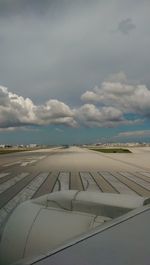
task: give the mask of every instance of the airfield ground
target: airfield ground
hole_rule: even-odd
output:
[[[5,219],[16,206],[23,201],[43,195],[54,191],[71,189],[80,190],[88,190],[100,192],[120,193],[129,194],[137,194],[144,197],[150,197],[150,147],[129,148],[132,153],[103,153],[82,148],[77,147],[63,148],[58,148],[44,149],[1,155],[0,158],[0,224],[2,224]]]

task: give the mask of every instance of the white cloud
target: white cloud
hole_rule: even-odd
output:
[[[144,85],[131,85],[126,82],[117,81],[113,82],[107,81],[103,82],[100,88],[96,87],[90,91],[86,91],[81,97],[81,99],[87,102],[92,102],[99,103],[102,105],[106,106],[110,106],[116,108],[124,113],[130,113],[139,114],[146,117],[150,117],[150,90]]]
[[[74,112],[70,109],[69,105],[68,107],[65,103],[53,99],[46,102],[46,104],[41,106],[37,106],[35,110],[36,115],[38,118],[38,122],[40,125],[51,124],[62,124],[74,127],[78,126],[74,118]]]
[[[0,86],[0,126],[1,128],[10,127],[15,127],[27,124],[32,124],[35,122],[36,118],[34,111],[35,106],[34,105],[32,101],[28,98],[24,99],[23,97],[17,95],[10,92],[8,92],[8,89],[4,87]]]
[[[74,114],[72,110],[67,105],[60,101],[56,100],[50,100],[45,103],[45,105],[36,106],[29,98],[24,99],[23,97],[17,95],[10,92],[9,93],[7,88],[1,86],[0,89],[0,127],[3,128],[9,128],[12,130],[11,128],[23,126],[28,125],[38,125],[59,124],[63,124],[69,126],[76,126],[76,122],[74,119]]]
[[[90,101],[99,102],[100,106],[99,107],[93,104],[84,104],[80,107],[74,109],[62,102],[52,98],[42,105],[35,105],[31,99],[27,98],[26,99],[11,92],[9,92],[7,88],[0,86],[0,131],[12,131],[18,128],[23,129],[27,127],[29,128],[33,125],[43,126],[52,124],[57,125],[62,125],[74,127],[78,127],[80,125],[91,127],[113,127],[123,125],[131,125],[143,122],[143,118],[131,120],[125,118],[124,113],[129,113],[133,112],[137,113],[145,110],[146,116],[148,113],[146,110],[150,109],[149,100],[147,95],[148,91],[146,87],[142,86],[132,86],[120,83],[104,82],[101,89],[97,87],[92,91],[87,91],[82,97],[82,99]],[[142,98],[142,100],[147,101],[147,105],[141,103],[141,94],[146,96]],[[144,108],[148,106],[147,109],[141,109]],[[133,100],[135,96],[135,102]]]

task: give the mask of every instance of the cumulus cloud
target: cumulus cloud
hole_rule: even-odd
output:
[[[139,123],[139,120],[136,120],[132,121],[128,120],[123,117],[123,113],[120,110],[113,107],[105,107],[97,108],[95,105],[91,104],[86,104],[82,106],[77,110],[76,111],[76,115],[80,123],[86,125],[84,126],[93,127],[114,127],[120,125],[127,125],[135,123]]]
[[[132,131],[122,132],[118,134],[118,137],[150,137],[150,130],[139,130],[137,131]]]
[[[67,105],[60,101],[56,100],[50,100],[45,103],[45,105],[39,105],[39,106],[34,104],[31,99],[27,98],[26,99],[21,96],[19,96],[8,91],[8,89],[4,87],[0,86],[0,128],[10,128],[10,131],[11,130],[16,127],[21,127],[27,125],[40,125],[59,124],[63,124],[69,126],[76,126],[76,122],[74,119],[74,114],[72,110]]]
[[[34,105],[32,101],[28,98],[24,99],[23,97],[17,95],[10,92],[8,92],[8,89],[4,87],[0,86],[0,127],[2,128],[9,127],[13,127],[22,126],[26,124],[34,124],[36,117],[34,111],[35,106]]]
[[[46,104],[42,106],[36,106],[35,111],[37,117],[40,125],[51,124],[62,124],[74,127],[77,125],[75,120],[74,119],[74,114],[70,107],[68,106],[64,103],[54,99],[46,102]]]
[[[125,83],[127,82],[116,81],[112,82],[108,81],[106,81],[102,83],[101,87],[96,87],[90,91],[86,91],[81,97],[81,99],[87,102],[93,102],[98,103],[105,106],[110,106],[118,109],[124,113],[131,113],[138,114],[144,117],[150,118],[150,90],[144,85],[132,85]]]
[[[8,91],[7,87],[0,86],[0,131],[14,131],[18,127],[20,131],[26,128],[30,128],[35,125],[37,126],[54,125],[62,125],[74,127],[78,127],[81,125],[91,127],[113,127],[123,125],[130,125],[142,123],[144,118],[136,118],[132,119],[126,118],[125,113],[131,113],[140,114],[144,116],[150,117],[150,91],[145,86],[141,85],[133,86],[135,85],[129,85],[125,83],[105,81],[100,88],[96,87],[93,91],[87,91],[82,95],[82,99],[89,102],[93,102],[95,104],[84,104],[76,108],[72,108],[63,102],[55,99],[48,100],[45,104],[39,105],[34,104],[32,100],[18,95]]]
[[[133,22],[131,18],[126,18],[128,19],[125,19],[119,22],[118,27],[118,29],[116,29],[122,33],[122,34],[126,35],[130,33],[130,31],[134,30],[136,27],[136,26]]]

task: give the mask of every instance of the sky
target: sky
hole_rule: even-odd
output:
[[[27,144],[31,143],[44,144],[77,144],[107,142],[150,142],[150,54],[149,50],[150,44],[150,18],[149,14],[150,6],[150,0],[75,0],[0,0],[0,144]]]

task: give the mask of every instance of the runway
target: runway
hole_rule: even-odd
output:
[[[43,149],[35,151],[17,153],[0,156],[0,226],[15,207],[20,203],[31,198],[35,198],[54,191],[73,189],[74,190],[86,190],[99,192],[118,193],[137,195],[137,194],[144,197],[150,197],[150,149],[138,148],[133,148],[132,153],[130,154],[105,154],[77,147],[63,148],[57,147],[59,148],[47,149]]]

